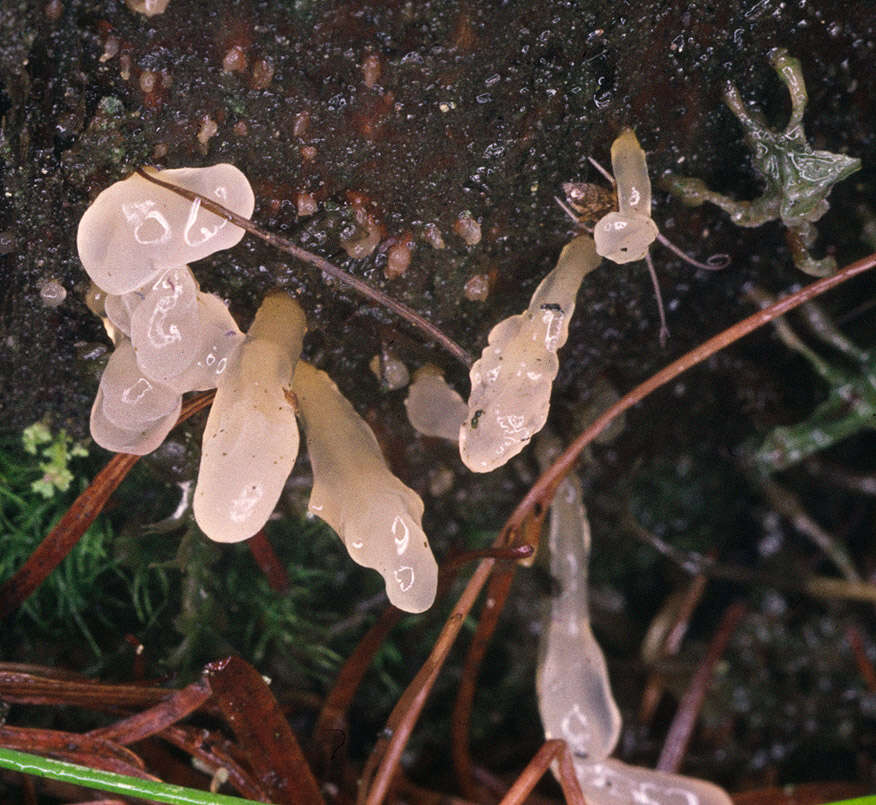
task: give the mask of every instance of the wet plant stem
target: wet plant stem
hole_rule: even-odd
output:
[[[130,797],[175,805],[259,805],[255,801],[132,777],[13,750],[0,748],[0,767],[26,774],[57,780],[70,784]]]

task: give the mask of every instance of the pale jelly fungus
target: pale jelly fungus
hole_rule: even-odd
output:
[[[587,803],[591,805],[618,805],[622,803],[646,803],[650,805],[732,805],[732,801],[726,792],[714,784],[694,778],[629,765],[612,758],[589,764],[574,757],[573,761],[577,778]]]
[[[194,515],[199,526],[209,538],[221,542],[237,542],[253,536],[264,526],[274,509],[297,456],[299,440],[294,408],[289,389],[306,328],[305,316],[299,305],[286,292],[274,292],[265,298],[243,343],[230,361],[211,408],[204,433],[201,460],[194,500]]]
[[[547,739],[564,739],[575,759],[602,760],[612,752],[617,742],[621,726],[621,716],[612,695],[605,659],[590,627],[588,599],[588,571],[590,548],[590,527],[582,500],[581,484],[575,474],[570,474],[560,483],[550,507],[550,523],[548,545],[551,575],[558,588],[550,603],[550,614],[539,641],[539,660],[536,681],[539,710]]]
[[[467,416],[468,407],[459,394],[447,384],[442,372],[430,363],[415,371],[414,379],[404,403],[409,421],[416,431],[426,436],[442,438],[454,442],[458,442],[460,426]]]
[[[151,286],[143,299],[132,312],[130,318],[130,336],[139,367],[147,375],[165,383],[185,370],[193,363],[199,345],[201,325],[198,300],[199,287],[188,266],[167,270]]]
[[[83,215],[77,232],[77,246],[83,266],[96,284],[109,294],[126,294],[153,280],[168,269],[181,266],[237,244],[244,235],[244,230],[203,209],[199,200],[191,201],[136,174],[132,175],[101,192]],[[233,165],[223,163],[206,168],[187,168],[161,171],[147,170],[157,178],[196,192],[219,203],[245,218],[249,218],[254,208],[254,195],[246,177]]]
[[[488,472],[500,466],[522,450],[530,440],[543,426],[547,418],[553,380],[558,370],[557,350],[565,343],[578,289],[585,276],[602,262],[589,235],[580,235],[565,246],[554,269],[545,277],[537,288],[526,311],[499,322],[489,334],[487,346],[470,370],[471,388],[467,415],[459,431],[460,456],[468,468],[477,472]]]
[[[383,577],[390,602],[399,609],[414,613],[423,612],[433,604],[437,588],[438,568],[421,525],[424,506],[419,496],[390,472],[372,431],[326,373],[300,360],[296,368],[293,386],[305,432],[314,479],[308,510],[329,524],[340,537],[352,559],[360,565],[374,569]]]
[[[658,236],[657,226],[650,217],[651,199],[651,187],[644,153],[632,129],[626,128],[614,141],[611,148],[612,168],[616,184],[618,200],[618,211],[608,213],[597,222],[594,228],[594,237],[597,253],[619,264],[631,262],[644,259],[650,246]]]

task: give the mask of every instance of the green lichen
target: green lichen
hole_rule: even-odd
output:
[[[818,259],[812,257],[808,250],[814,243],[817,233],[813,223],[821,218],[830,207],[826,199],[834,185],[860,169],[862,161],[848,156],[815,149],[807,142],[803,119],[808,97],[800,63],[783,49],[776,48],[770,54],[772,66],[789,91],[792,107],[790,119],[784,130],[778,131],[769,127],[761,110],[754,106],[747,109],[735,85],[728,81],[723,100],[743,126],[754,166],[765,185],[763,195],[752,201],[737,201],[710,190],[702,180],[668,174],[663,180],[663,187],[692,207],[709,201],[727,212],[737,226],[756,227],[773,220],[780,220],[788,230],[788,240],[797,268],[813,276],[826,276],[836,271],[836,261],[830,257]]]

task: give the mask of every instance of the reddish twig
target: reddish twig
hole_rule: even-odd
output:
[[[707,584],[707,576],[700,574],[690,580],[675,611],[671,628],[667,630],[659,650],[658,659],[676,655],[679,651],[691,618],[703,595]],[[659,672],[652,671],[648,677],[639,710],[639,721],[643,724],[650,724],[665,688],[662,676]]]
[[[416,311],[372,287],[360,279],[344,271],[325,259],[300,247],[291,241],[268,231],[210,199],[188,189],[161,180],[139,168],[136,173],[151,182],[174,192],[192,201],[199,200],[202,207],[232,223],[276,248],[317,269],[347,285],[359,294],[390,310],[416,327],[432,341],[439,345],[468,368],[472,365],[472,358],[464,349]]]
[[[116,454],[98,474],[86,490],[79,495],[64,515],[17,572],[0,587],[0,620],[6,617],[27,599],[69,553],[102,510],[110,496],[125,478],[140,456],[125,454]],[[186,402],[176,424],[181,422],[210,403],[214,396],[214,392],[207,392]]]
[[[846,634],[847,639],[853,652],[858,670],[867,687],[870,692],[876,692],[876,669],[868,656],[864,640],[859,630],[854,626],[847,626]]]
[[[554,739],[545,742],[502,799],[500,805],[521,805],[554,761],[557,762],[558,777],[567,805],[586,805],[585,799],[578,782],[570,752],[565,741]]]
[[[326,772],[333,767],[340,765],[337,761],[339,754],[341,760],[346,758],[346,737],[348,729],[347,713],[358,686],[384,640],[401,618],[402,611],[389,605],[367,632],[344,663],[321,708],[314,730],[314,738],[321,750],[322,770]]]
[[[721,658],[733,633],[748,609],[743,602],[736,602],[726,609],[717,630],[710,643],[705,657],[699,666],[681,700],[669,730],[656,767],[659,771],[678,772],[693,733],[694,727],[707,692],[712,682],[715,667]]]
[[[294,805],[321,805],[324,801],[316,781],[291,728],[262,676],[250,665],[238,657],[230,657],[207,666],[209,681],[217,702],[246,755],[249,763],[273,803]]]
[[[160,703],[148,709],[109,725],[92,730],[85,734],[91,737],[111,740],[121,745],[128,745],[160,732],[201,707],[213,695],[207,680],[201,679],[174,693]]]
[[[204,766],[213,770],[223,768],[228,772],[228,784],[244,797],[261,801],[267,800],[267,794],[253,775],[238,758],[233,745],[226,739],[203,729],[178,724],[167,728],[162,732],[160,737],[188,754]]]
[[[534,546],[527,544],[521,544],[510,547],[491,547],[467,551],[454,556],[441,565],[441,572],[449,574],[454,572],[469,562],[486,558],[492,558],[502,562],[515,562],[531,558],[535,552]]]
[[[22,604],[42,583],[69,553],[103,508],[106,502],[140,457],[126,454],[116,454],[98,474],[86,490],[77,498],[55,526],[30,556],[22,567],[0,587],[0,619],[5,618]]]
[[[90,767],[155,781],[159,779],[144,771],[144,766],[140,758],[130,750],[111,741],[70,732],[46,729],[28,728],[0,725],[0,745],[6,748],[25,751],[90,766]]]
[[[287,591],[290,585],[290,581],[286,569],[280,560],[262,528],[250,539],[246,540],[246,544],[258,566],[268,580],[269,585],[274,592],[282,593]]]
[[[390,714],[384,734],[378,740],[366,764],[361,777],[358,801],[370,805],[377,805],[383,801],[399,763],[403,751],[421,711],[462,626],[466,617],[474,604],[495,563],[494,559],[485,559],[480,562],[448,618],[426,661],[400,698]]]
[[[464,796],[472,800],[482,800],[482,794],[475,782],[469,747],[470,724],[478,672],[511,589],[516,565],[504,563],[490,578],[481,615],[464,664],[451,721],[451,751],[453,764],[459,786]]]
[[[86,679],[55,677],[46,674],[57,669],[40,669],[33,666],[21,666],[10,664],[0,664],[0,700],[11,703],[46,705],[80,706],[101,710],[109,710],[132,707],[149,707],[168,698],[173,692],[156,686],[101,683]]]

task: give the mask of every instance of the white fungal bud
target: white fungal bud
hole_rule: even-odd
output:
[[[632,130],[627,127],[613,142],[611,150],[612,167],[618,195],[618,211],[608,213],[597,222],[594,228],[594,236],[597,253],[619,264],[636,261],[644,258],[651,244],[657,238],[658,230],[650,216],[651,204],[651,187],[646,162],[645,154]]]
[[[377,570],[384,579],[390,603],[407,612],[422,612],[430,607],[436,595],[438,568],[420,524],[424,508],[421,498],[390,472],[371,429],[356,412],[327,374],[301,361],[296,368],[293,386],[305,430],[314,479],[308,510],[329,524],[341,538],[352,559],[361,565]]]
[[[565,343],[578,289],[584,276],[598,266],[601,261],[594,248],[593,238],[582,234],[565,246],[555,267],[538,286],[526,311],[502,321],[493,328],[488,337],[488,345],[470,370],[471,390],[466,418],[460,429],[459,439],[461,460],[474,472],[488,472],[502,465],[519,452],[544,425],[548,413],[552,383],[558,369],[557,350]]]
[[[97,285],[111,294],[125,294],[151,281],[168,269],[184,265],[237,244],[244,235],[244,230],[203,209],[199,200],[192,202],[173,192],[152,183],[136,173],[99,193],[80,221],[77,237],[79,256],[87,272]],[[216,201],[245,218],[249,218],[254,208],[254,195],[246,177],[234,166],[225,163],[206,168],[189,168],[152,172],[157,178],[191,190]]]
[[[229,362],[233,360],[234,354],[245,339],[223,301],[217,295],[198,292],[198,300],[200,329],[197,335],[198,345],[192,362],[186,370],[167,381],[168,385],[182,392],[214,388],[220,385],[224,378]]]
[[[99,389],[92,407],[90,422],[90,430],[92,437],[98,445],[110,451],[140,455],[148,454],[159,447],[178,419],[181,403],[181,394],[179,398],[179,403],[173,411],[154,422],[130,428],[120,427],[109,421],[104,412],[104,395]]]
[[[194,512],[197,523],[209,538],[222,542],[237,542],[253,536],[267,521],[274,509],[297,456],[299,440],[294,408],[289,389],[306,328],[305,316],[299,305],[283,291],[267,296],[258,311],[244,343],[234,355],[217,390],[204,433],[200,468],[194,498]]]
[[[426,436],[442,438],[454,442],[459,440],[460,427],[465,419],[469,408],[459,394],[448,385],[440,370],[429,363],[416,372],[405,402],[405,406],[409,422],[420,433]]]

